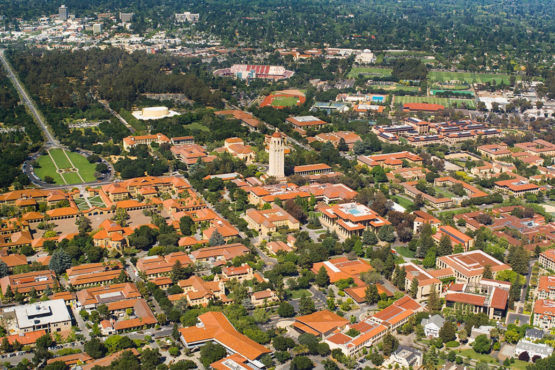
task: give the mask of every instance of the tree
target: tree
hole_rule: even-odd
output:
[[[222,235],[216,230],[214,230],[214,231],[210,237],[209,241],[209,245],[211,246],[215,246],[224,245],[225,243],[225,241]]]
[[[527,252],[522,246],[516,247],[514,246],[509,249],[508,262],[512,269],[514,271],[522,275],[526,275],[528,273],[529,263],[529,257]]]
[[[412,280],[410,290],[410,294],[412,298],[416,298],[417,296],[419,284],[418,280],[415,276]]]
[[[453,323],[449,321],[445,321],[444,325],[443,326],[440,330],[439,332],[439,336],[443,342],[444,343],[445,343],[456,340],[456,328],[454,324]]]
[[[483,274],[483,278],[486,279],[493,279],[493,274],[490,265],[485,265],[484,267]]]
[[[82,215],[76,220],[76,224],[78,227],[79,234],[83,236],[84,235],[89,232],[92,231],[91,223],[90,219],[89,219],[83,215]]]
[[[406,271],[405,270],[404,268],[399,268],[396,266],[397,271],[395,274],[395,284],[397,287],[399,289],[403,291],[405,290]]]
[[[315,307],[314,302],[309,296],[305,295],[301,297],[299,305],[299,310],[302,315],[306,315],[314,312],[315,311]]]
[[[438,295],[435,284],[430,289],[430,294],[428,300],[428,310],[433,313],[439,313],[441,310],[441,302]]]
[[[317,285],[321,287],[325,287],[329,285],[330,281],[329,276],[326,269],[322,266],[319,270],[315,278],[315,281]]]
[[[71,267],[71,258],[63,249],[57,249],[52,255],[49,264],[49,268],[54,271],[58,275],[64,274],[66,270]]]
[[[313,362],[307,357],[305,356],[295,356],[291,362],[290,370],[308,370],[313,368],[314,366]]]
[[[280,317],[292,317],[295,315],[295,311],[293,306],[290,303],[286,302],[281,302],[278,309],[278,313]]]
[[[2,261],[0,261],[0,277],[3,277],[8,275],[9,273],[9,268],[6,263],[5,263]]]
[[[282,336],[277,336],[273,338],[272,343],[273,347],[278,351],[286,351],[291,348],[295,347],[295,343],[293,339],[291,338],[286,337]]]
[[[140,361],[143,369],[155,369],[157,366],[161,361],[162,357],[160,354],[158,349],[145,348],[142,352],[140,357]]]
[[[444,234],[443,234],[440,240],[439,246],[437,251],[439,256],[443,256],[452,254],[453,250],[451,239],[448,235]]]
[[[375,245],[378,243],[378,239],[375,233],[370,229],[367,229],[363,232],[362,237],[362,241],[364,245],[371,245],[369,246]]]
[[[204,367],[208,369],[210,364],[223,358],[226,356],[226,349],[221,345],[217,343],[211,342],[207,342],[200,350],[200,360]]]
[[[182,216],[179,223],[181,232],[185,236],[189,236],[194,234],[195,230],[195,225],[193,220],[188,216]]]
[[[491,342],[487,336],[483,334],[478,336],[477,336],[472,346],[475,352],[485,354],[490,352],[491,346]]]
[[[395,237],[394,230],[393,226],[389,225],[385,225],[380,228],[378,232],[378,238],[382,241],[388,242],[390,243],[394,241],[395,241]]]
[[[47,349],[52,346],[53,342],[52,338],[49,334],[45,334],[37,339],[35,345],[35,349],[34,353],[33,362],[35,365],[39,365],[46,360],[47,360],[53,356]],[[15,349],[16,345],[13,345],[14,350]]]
[[[383,347],[382,346],[384,355],[388,356],[392,354],[398,347],[399,345],[399,341],[390,333],[389,333],[385,335],[385,336],[382,343]]]
[[[185,267],[181,265],[181,263],[178,259],[173,266],[172,269],[171,274],[171,278],[175,285],[179,280],[184,280],[188,278],[193,274],[193,270],[192,267],[188,266]]]
[[[375,284],[370,284],[372,285],[368,285],[365,291],[365,296],[366,302],[370,304],[374,304],[378,302],[380,298],[377,288]]]
[[[260,324],[265,323],[269,321],[269,316],[266,310],[262,307],[255,309],[252,314],[252,316],[255,322],[256,323]]]
[[[337,149],[337,150],[345,152],[349,150],[349,148],[344,138],[341,138],[338,144]]]
[[[107,349],[101,341],[97,338],[92,338],[91,340],[85,343],[84,347],[84,351],[89,355],[95,359],[101,358],[105,356]]]
[[[436,261],[436,253],[435,248],[432,248],[428,250],[424,259],[422,262],[423,267],[427,268],[431,268],[435,267]]]

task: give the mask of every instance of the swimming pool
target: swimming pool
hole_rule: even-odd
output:
[[[384,97],[382,96],[373,96],[372,99],[372,101],[378,102],[382,102],[384,101]]]

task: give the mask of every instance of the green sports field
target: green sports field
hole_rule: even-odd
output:
[[[299,101],[298,97],[290,96],[277,96],[273,98],[271,105],[275,107],[279,107],[281,106],[286,107],[295,106],[298,102]]]
[[[399,96],[395,95],[394,104],[417,103],[439,104],[448,107],[456,107],[460,108],[465,104],[468,109],[476,109],[475,101],[471,99],[444,98],[436,97],[430,97],[408,96]]]
[[[47,154],[38,158],[38,163],[40,167],[35,168],[35,174],[40,178],[44,180],[46,176],[52,177],[57,185],[71,184],[77,184],[87,182],[92,182],[96,180],[94,174],[96,165],[89,163],[85,157],[80,154],[57,148],[55,149],[50,149]],[[69,171],[73,168],[77,169],[77,171]]]
[[[368,67],[353,67],[347,76],[350,78],[356,78],[360,75],[371,78],[372,77],[386,77],[391,76],[392,70],[388,68]]]
[[[510,76],[507,74],[479,73],[469,72],[460,72],[438,71],[430,71],[428,74],[428,80],[433,81],[441,82],[452,81],[458,81],[468,83],[483,83],[490,82],[495,80],[498,85],[502,81],[506,84],[510,84]]]

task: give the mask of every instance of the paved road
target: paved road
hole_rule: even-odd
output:
[[[38,109],[33,101],[27,93],[23,87],[13,69],[5,57],[4,53],[6,49],[0,49],[0,60],[3,66],[6,71],[8,76],[12,82],[24,104],[28,107],[46,138],[46,143],[44,144],[48,147],[56,147],[60,145],[57,139],[53,136],[42,115]]]
[[[107,110],[123,124],[129,129],[131,133],[135,133],[135,129],[119,114],[110,107],[108,102],[105,100],[98,99],[98,100],[105,108]]]

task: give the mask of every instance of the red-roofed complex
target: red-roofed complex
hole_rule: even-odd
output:
[[[390,225],[390,222],[380,216],[375,212],[366,206],[358,203],[344,203],[331,206],[322,205],[316,208],[321,214],[319,219],[323,226],[331,231],[335,231],[341,239],[345,239],[355,235],[361,235],[364,230],[368,229],[377,230],[383,226]]]
[[[478,284],[482,277],[485,265],[489,265],[491,270],[494,275],[498,272],[506,270],[511,270],[510,266],[503,263],[491,256],[480,250],[473,250],[467,252],[445,256],[438,257],[436,263],[438,269],[451,268],[454,272],[457,282],[472,284]]]
[[[308,315],[296,317],[293,325],[294,329],[303,333],[308,333],[320,337],[325,337],[329,335],[333,332],[346,326],[349,322],[348,320],[328,310],[320,311]]]
[[[500,319],[506,316],[508,308],[508,300],[511,283],[487,279],[481,279],[477,284],[455,284],[447,293],[445,297],[446,306],[471,313],[485,313],[491,319]]]
[[[266,236],[274,232],[279,228],[286,228],[290,230],[298,230],[300,227],[300,223],[282,208],[274,204],[271,209],[261,210],[257,210],[253,208],[247,209],[244,218],[251,229],[255,230],[263,236]]]
[[[455,228],[449,225],[439,226],[437,234],[433,235],[433,239],[439,244],[443,235],[447,235],[450,238],[452,246],[456,246],[459,245],[463,247],[464,251],[467,251],[473,247],[474,243],[474,239],[471,237],[461,232]]]
[[[361,141],[360,136],[355,133],[351,131],[336,131],[338,132],[321,133],[313,137],[318,141],[325,143],[330,142],[336,147],[338,147],[342,139],[343,139],[345,143],[351,151],[356,142]]]
[[[272,352],[269,349],[255,342],[244,335],[238,332],[228,320],[222,312],[207,312],[197,317],[200,323],[194,326],[178,329],[181,335],[181,339],[186,348],[195,349],[200,347],[208,342],[214,341],[225,347],[227,351],[233,354],[238,354],[247,359],[249,363],[259,368],[263,368],[265,366],[258,361],[262,355]]]
[[[138,260],[136,265],[138,270],[143,273],[149,278],[153,278],[163,276],[169,276],[174,265],[179,261],[182,266],[185,267],[193,263],[190,257],[184,252],[174,252],[164,256],[150,256],[144,257]]]
[[[316,117],[312,116],[297,116],[295,117],[289,117],[286,121],[292,124],[296,128],[306,129],[307,128],[319,129],[328,123]]]
[[[540,299],[535,302],[533,311],[534,317],[534,325],[544,329],[550,330],[555,327],[555,301],[546,299]]]
[[[538,155],[551,156],[555,156],[555,144],[541,139],[537,139],[532,142],[519,143],[515,144],[515,147],[519,148],[531,154]]]
[[[517,196],[523,195],[528,193],[532,193],[534,194],[539,192],[540,188],[538,185],[531,183],[527,180],[523,178],[517,179],[519,178],[513,178],[513,179],[498,181],[495,182],[495,188],[502,190],[510,194]]]
[[[39,295],[48,288],[53,289],[58,286],[58,282],[56,279],[55,272],[50,270],[44,270],[42,271],[38,271],[6,276],[0,279],[0,285],[3,295],[5,295],[9,286],[13,294],[17,291],[23,295],[27,295],[34,289]]]
[[[400,168],[403,166],[403,162],[413,165],[422,165],[422,158],[415,154],[411,153],[407,151],[402,152],[392,153],[373,155],[368,156],[364,155],[361,155],[357,157],[358,164],[362,165],[366,165],[370,167],[381,166],[385,168]]]
[[[214,75],[220,77],[233,77],[239,79],[267,79],[276,81],[278,80],[290,78],[295,72],[287,70],[282,66],[258,65],[252,65],[236,64],[228,68],[214,70]]]
[[[349,260],[347,257],[336,257],[338,258],[333,258],[328,261],[318,262],[313,265],[312,270],[316,275],[322,267],[324,267],[330,279],[331,284],[340,280],[352,278],[356,285],[365,285],[360,278],[360,274],[364,272],[372,271],[373,269],[369,262],[362,259]]]
[[[163,134],[159,133],[157,134],[141,136],[129,136],[123,139],[123,146],[124,150],[128,150],[138,145],[149,145],[154,142],[159,144],[170,143],[170,139]]]
[[[440,280],[419,266],[418,266],[411,262],[399,265],[400,268],[405,270],[405,288],[411,287],[412,281],[416,278],[418,282],[418,287],[415,298],[416,300],[420,301],[424,300],[428,298],[432,291],[436,291],[438,295],[441,293],[442,283]]]
[[[223,116],[231,116],[236,119],[241,121],[241,122],[252,130],[257,130],[260,126],[262,124],[261,121],[256,118],[250,113],[239,110],[224,110],[215,112],[216,115]]]
[[[77,292],[77,308],[81,307],[88,310],[94,310],[99,305],[139,298],[142,297],[134,283],[128,283],[122,283],[109,285],[105,285],[81,290]]]
[[[549,276],[543,275],[545,276],[540,276],[537,289],[537,299],[546,299],[555,300],[555,276]]]
[[[219,265],[224,264],[229,261],[236,257],[248,254],[250,252],[248,248],[242,244],[238,243],[233,244],[210,247],[203,248],[193,251],[190,255],[193,261],[193,262],[208,263],[214,265]]]
[[[550,249],[541,253],[539,257],[539,264],[546,269],[555,270],[555,249]]]

